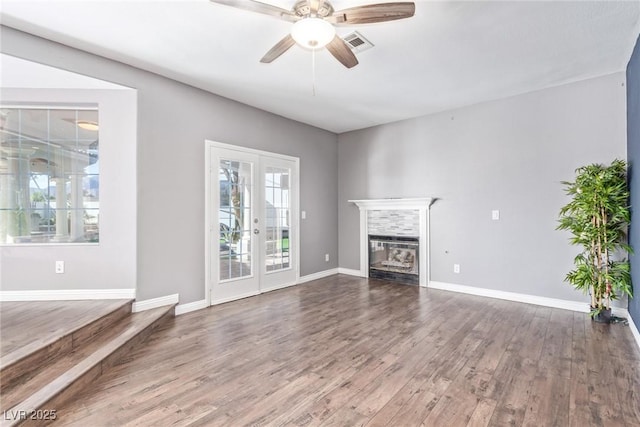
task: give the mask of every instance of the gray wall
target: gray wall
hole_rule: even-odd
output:
[[[335,195],[337,191],[337,138],[335,134],[276,116],[145,71],[32,36],[2,26],[2,52],[137,89],[138,95],[137,181],[137,296],[139,301],[180,292],[181,304],[204,299],[204,143],[206,139],[300,157],[301,170],[300,207],[307,212],[307,219],[301,221],[301,276],[337,267],[337,207]],[[324,262],[324,253],[329,253],[332,261]],[[86,277],[89,288],[91,277]]]
[[[100,124],[100,199],[101,203],[100,218],[100,244],[78,245],[21,245],[0,247],[0,283],[2,291],[104,289],[136,289],[136,283],[136,129],[136,92],[130,89],[104,90],[64,89],[4,88],[0,92],[1,102],[27,104],[50,103],[85,104],[98,105]],[[55,263],[58,259],[65,262],[65,274],[55,274]],[[104,164],[118,166],[104,168]]]
[[[340,268],[359,269],[358,208],[346,201],[352,199],[399,197],[435,197],[439,199],[431,208],[431,280],[436,281],[569,300],[588,300],[563,281],[579,249],[568,244],[568,233],[556,231],[558,211],[567,202],[560,181],[573,179],[576,167],[590,162],[608,162],[616,158],[626,158],[625,101],[624,72],[612,75],[432,115],[339,135],[339,200]],[[491,221],[492,209],[500,209],[501,220]],[[461,264],[461,274],[453,274],[453,263]]]
[[[632,219],[630,229],[630,243],[635,250],[635,254],[630,257],[631,263],[632,280],[634,284],[634,297],[629,302],[629,309],[630,315],[637,329],[640,329],[640,37],[637,42],[628,66],[626,75],[627,79],[627,142],[628,158],[630,167],[629,180],[631,195]]]

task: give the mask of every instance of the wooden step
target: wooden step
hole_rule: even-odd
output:
[[[3,312],[3,323],[14,323],[14,325],[3,325],[2,355],[0,359],[0,393],[4,394],[7,389],[14,387],[16,383],[21,383],[38,374],[38,369],[82,346],[108,327],[131,313],[133,300],[112,300],[114,301],[31,302],[19,305],[20,314]],[[40,324],[33,328],[44,329],[31,335],[24,332],[24,328],[31,330],[34,316],[39,319]],[[81,305],[85,307],[85,313],[78,309]],[[12,303],[2,303],[6,306]]]
[[[87,344],[49,363],[45,370],[34,376],[27,381],[9,389],[2,396],[2,409],[4,416],[0,426],[5,427],[19,425],[44,425],[43,420],[25,421],[12,419],[17,414],[32,414],[41,409],[55,409],[93,381],[127,354],[135,346],[143,341],[166,320],[174,316],[175,304],[133,314],[119,320],[97,335]]]

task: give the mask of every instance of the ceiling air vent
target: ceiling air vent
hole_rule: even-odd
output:
[[[343,39],[351,49],[355,52],[359,53],[369,49],[373,47],[374,45],[360,34],[360,33],[356,31],[347,35],[343,37]]]

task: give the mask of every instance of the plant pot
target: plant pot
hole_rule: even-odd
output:
[[[611,319],[611,309],[603,309],[596,315],[592,317],[593,320],[598,323],[610,323]]]

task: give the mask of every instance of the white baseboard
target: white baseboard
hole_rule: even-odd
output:
[[[428,285],[429,288],[437,289],[493,298],[525,303],[580,312],[589,313],[589,306],[588,302],[557,299],[517,293],[454,284],[434,281],[430,281]],[[640,333],[633,322],[627,309],[620,307],[612,307],[612,314],[619,317],[623,317],[629,320],[629,326],[639,348],[640,348]]]
[[[631,329],[631,334],[633,334],[633,338],[636,340],[636,344],[638,344],[638,348],[640,348],[640,331],[638,331],[638,328],[631,317],[628,310],[626,310],[628,315],[624,316],[629,320],[629,329]],[[618,316],[623,317],[622,315],[618,314],[615,315]]]
[[[289,282],[269,288],[265,288],[258,292],[253,292],[234,297],[213,300],[212,305],[220,304],[244,298],[258,295],[269,292],[294,286],[322,278],[337,274],[337,268],[323,271],[300,277],[294,282]],[[206,300],[196,302],[194,308],[189,308],[189,311],[191,311],[207,307]],[[178,306],[175,314],[181,314],[183,313],[182,309]]]
[[[566,300],[516,293],[496,290],[434,281],[429,281],[428,288],[438,289],[481,296],[512,301],[526,303],[543,306],[581,312],[589,312],[588,303],[577,301]]]
[[[337,267],[329,270],[322,271],[299,277],[295,283],[288,283],[271,288],[262,290],[262,293],[268,292],[296,285],[305,283],[335,275],[341,273]],[[186,304],[181,304],[176,307],[176,315],[184,314],[193,311],[209,307],[207,303],[206,299]],[[238,297],[226,299],[214,300],[213,305],[220,304],[247,297],[253,296],[258,294],[252,293]],[[359,275],[359,271],[353,270],[355,272]]]
[[[209,305],[205,299],[196,301],[190,303],[180,304],[175,308],[175,314],[176,316],[184,314],[209,307]]]
[[[237,300],[254,296],[259,295],[260,295],[260,292],[252,292],[254,291],[236,296],[218,299],[214,299],[211,304],[212,305],[216,305],[234,301]]]
[[[634,322],[630,315],[628,315],[627,318],[629,321],[629,326],[636,342],[637,345],[640,349],[640,333]]]
[[[628,319],[630,323],[631,321],[630,315],[627,309],[620,307],[611,307],[612,311],[612,315],[619,317],[622,317]]]
[[[136,301],[133,303],[132,310],[134,313],[152,309],[164,306],[171,305],[179,303],[179,294],[174,294],[170,295],[141,301]]]
[[[299,284],[306,283],[311,281],[320,279],[334,275],[338,274],[338,268],[335,268],[327,270],[318,272],[303,276],[300,277],[297,282]]]
[[[134,299],[136,294],[136,289],[75,289],[71,290],[32,290],[10,291],[0,291],[0,302],[19,301],[50,301],[73,300],[96,300],[119,299]]]
[[[299,283],[295,281],[293,282],[288,282],[283,284],[279,284],[275,286],[269,288],[265,288],[261,290],[261,293],[264,293],[273,291],[286,288],[297,285]]]
[[[352,276],[361,277],[365,277],[361,272],[360,270],[351,269],[343,268],[338,268],[338,273]]]
[[[623,308],[617,307],[612,307],[612,315],[625,318],[627,319],[629,327],[631,331],[637,345],[640,349],[640,333],[633,320],[628,310]]]

